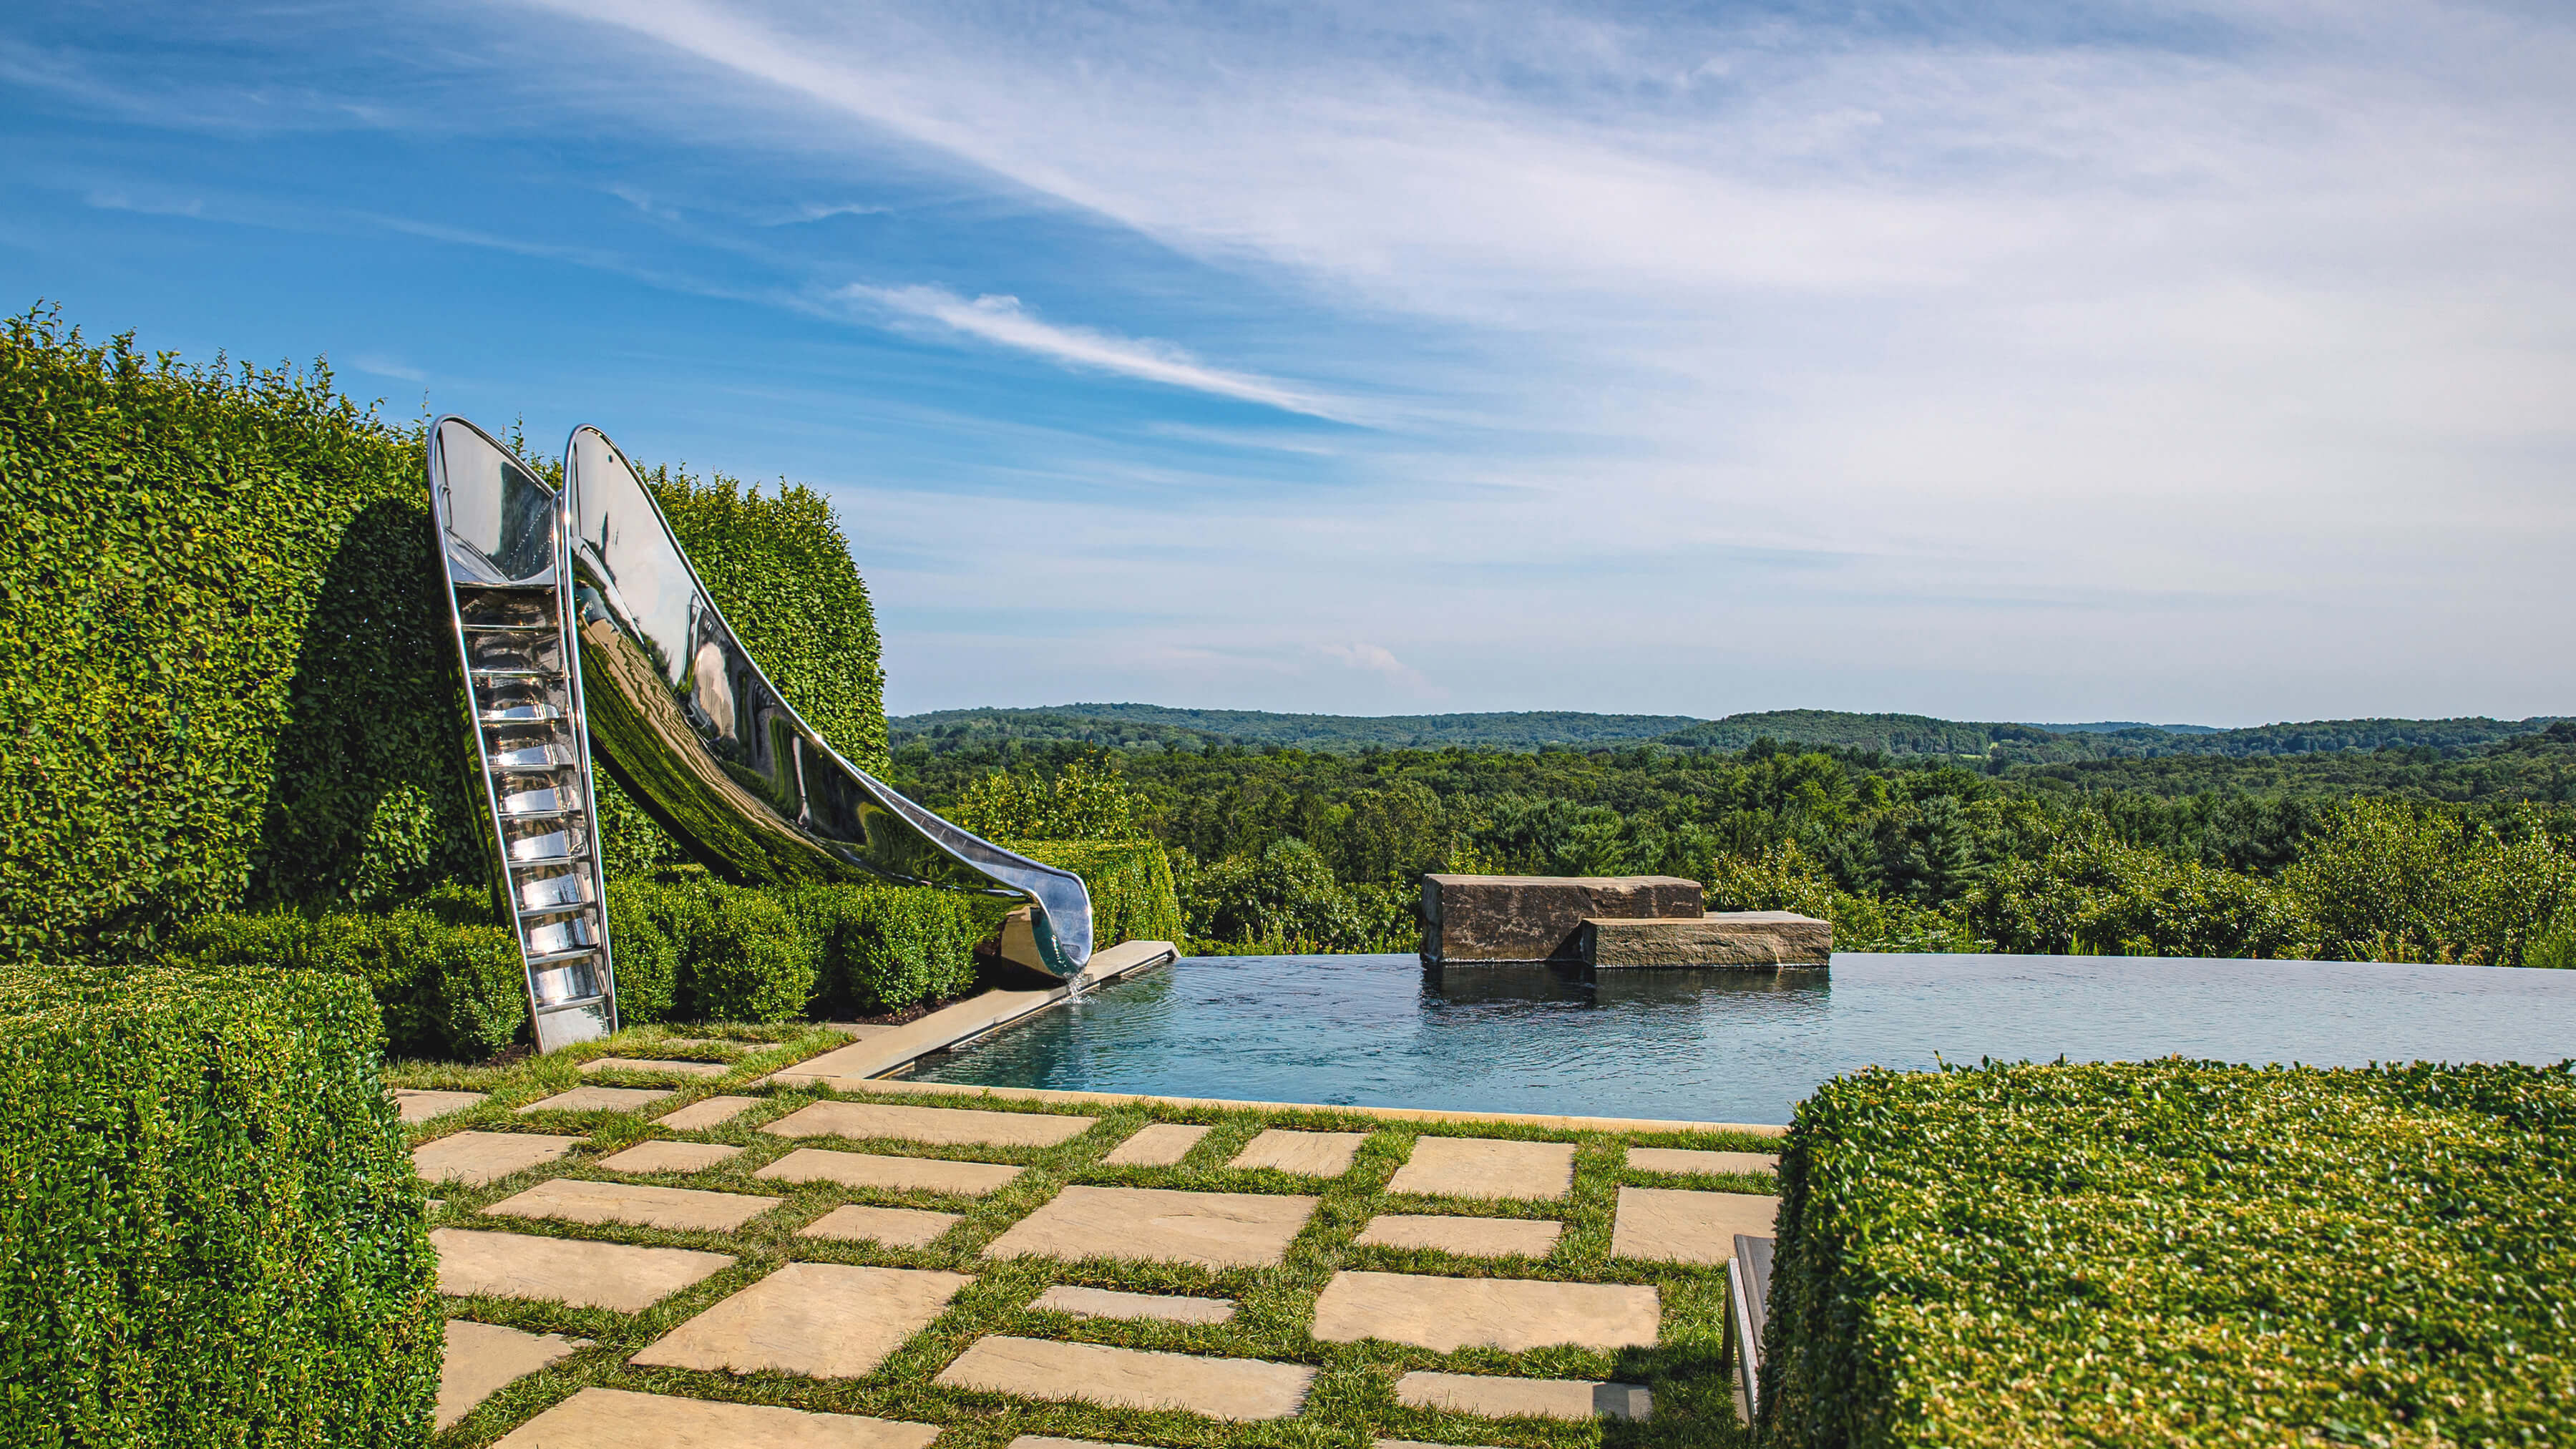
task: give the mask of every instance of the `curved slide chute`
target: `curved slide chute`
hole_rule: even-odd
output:
[[[542,1051],[615,1029],[614,978],[604,921],[589,768],[592,755],[691,853],[725,876],[755,883],[876,879],[1029,901],[1036,952],[1053,975],[1077,980],[1092,952],[1091,904],[1079,876],[1003,849],[930,812],[842,757],[788,704],[721,614],[635,468],[597,428],[577,428],[568,444],[559,496],[492,439],[461,419],[444,418],[431,430],[430,481],[473,710],[475,744],[492,811],[499,882],[519,925]],[[478,621],[495,617],[494,589],[508,589],[531,661],[556,672],[508,675],[518,716],[499,708],[498,648]],[[521,861],[540,806],[566,809],[542,866]],[[566,933],[538,934],[571,919],[586,957],[576,962]],[[541,772],[553,793],[539,801],[529,788]],[[550,913],[527,902],[563,898]]]

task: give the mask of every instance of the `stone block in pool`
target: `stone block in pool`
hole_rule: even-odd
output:
[[[1692,920],[1589,918],[1582,922],[1578,940],[1583,963],[1594,968],[1702,967],[1772,968],[1787,965],[1827,965],[1832,951],[1831,923],[1792,912],[1712,912]]]
[[[1600,877],[1484,876],[1433,874],[1423,877],[1423,960],[1431,963],[1581,961],[1580,933],[1587,918],[1631,920],[1675,919],[1696,923],[1704,910],[1699,882],[1664,876]]]

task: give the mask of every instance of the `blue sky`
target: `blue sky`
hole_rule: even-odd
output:
[[[0,294],[194,357],[328,358],[352,393],[557,439],[587,421],[644,459],[815,484],[837,503],[885,625],[890,709],[1099,700],[1362,713],[1541,708],[1717,714],[1782,706],[1906,710],[1970,718],[2260,721],[2341,716],[2576,713],[2576,653],[2565,645],[2576,567],[2576,19],[2562,4],[1759,5],[1335,4],[1241,7],[554,0],[531,4],[63,5],[38,2],[0,17]]]

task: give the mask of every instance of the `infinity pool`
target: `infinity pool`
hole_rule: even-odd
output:
[[[1169,969],[1110,987],[976,1048],[922,1064],[921,1080],[1279,1101],[1778,1123],[1821,1081],[1869,1065],[1927,1069],[1940,1059],[2131,1060],[2173,1054],[2233,1061],[2348,1065],[2397,1060],[2556,1062],[2576,1054],[2576,972],[2433,966],[2083,957],[1843,954],[1826,970],[1561,972],[1545,968],[1425,968],[1412,956],[1186,958]]]

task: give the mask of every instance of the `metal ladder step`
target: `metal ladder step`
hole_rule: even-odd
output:
[[[479,667],[470,671],[473,678],[479,680],[557,680],[565,677],[564,671],[556,669],[485,668]]]

